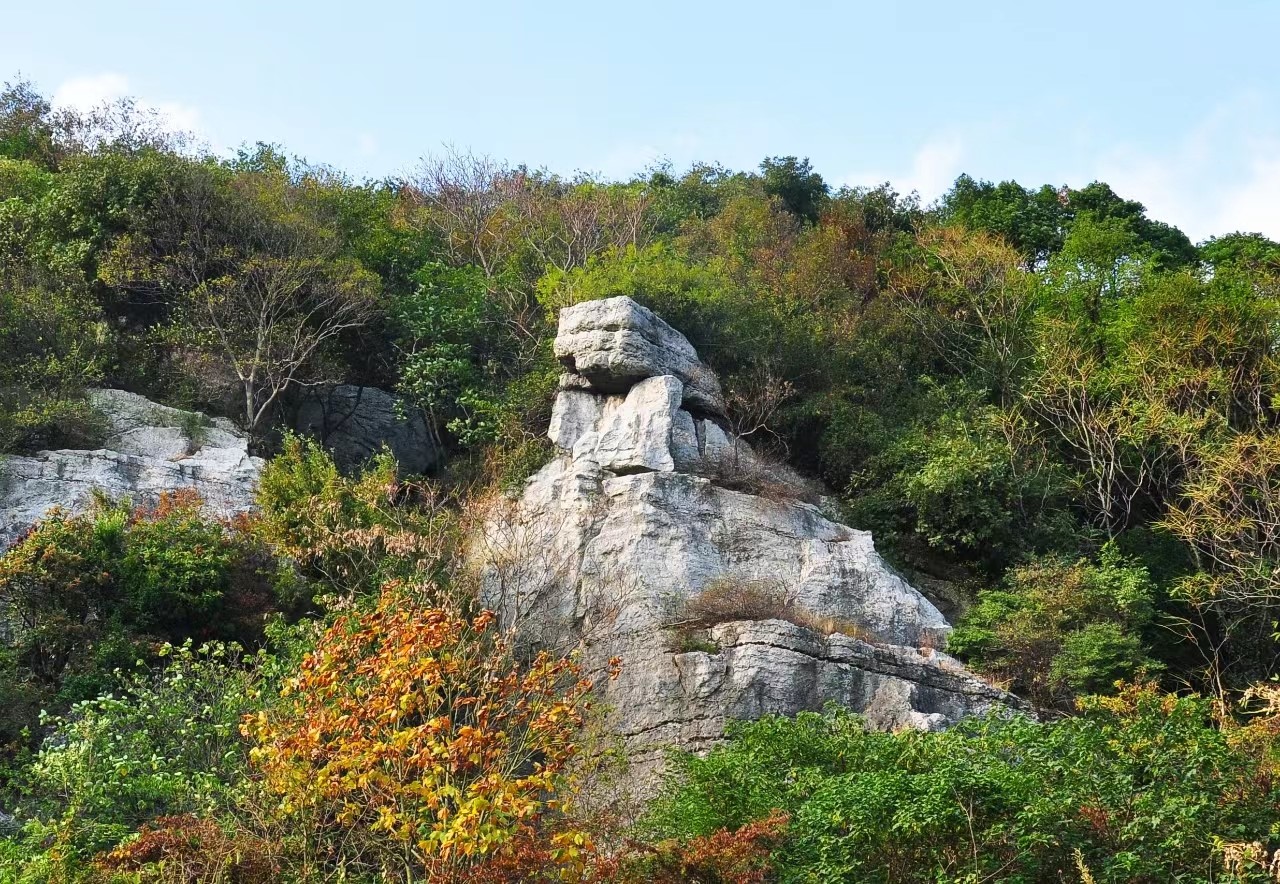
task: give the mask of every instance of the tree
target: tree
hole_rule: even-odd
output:
[[[328,381],[323,358],[344,333],[362,327],[373,316],[380,292],[379,279],[344,252],[342,239],[308,199],[308,188],[295,186],[285,168],[235,173],[208,163],[188,163],[177,167],[163,181],[159,195],[130,233],[117,239],[106,262],[104,278],[141,301],[159,304],[167,322],[164,335],[208,388],[232,387],[237,391],[241,421],[248,431],[259,432],[283,395],[294,388]]]
[[[829,193],[829,188],[821,176],[813,170],[808,158],[799,161],[795,156],[765,158],[760,164],[765,194],[780,200],[786,209],[801,220],[811,223],[816,223]]]
[[[1039,267],[1061,248],[1070,217],[1068,202],[1058,190],[1047,184],[1034,191],[1024,188],[1015,181],[1007,181],[996,184],[986,181],[978,181],[967,175],[961,175],[941,201],[939,213],[945,224],[958,224],[972,230],[986,231],[1000,236],[1021,254],[1028,267]]]
[[[1104,546],[1097,562],[1044,557],[1011,570],[1000,589],[984,590],[948,641],[948,649],[1042,708],[1070,709],[1077,695],[1109,690],[1118,679],[1133,680],[1161,669],[1148,655],[1143,636],[1154,624],[1156,589],[1145,567],[1122,555],[1113,543]]]
[[[5,82],[0,90],[0,157],[32,161],[45,168],[56,168],[59,153],[55,140],[55,130],[51,120],[52,108],[48,99],[38,93],[29,81]]]
[[[891,281],[891,288],[941,358],[951,363],[960,375],[974,375],[998,402],[1008,403],[1016,391],[1023,369],[1033,356],[1030,333],[1034,302],[1034,279],[1021,269],[1015,251],[997,238],[983,233],[968,234],[961,228],[929,228],[920,234],[916,243],[928,260],[912,266]]]
[[[1238,232],[1208,239],[1198,247],[1201,259],[1217,271],[1235,268],[1250,270],[1268,270],[1273,273],[1280,273],[1280,244],[1260,233],[1249,233]]]
[[[1081,189],[1070,191],[1068,199],[1074,218],[1086,213],[1098,220],[1112,220],[1122,223],[1138,240],[1155,253],[1157,263],[1164,269],[1173,269],[1193,265],[1198,258],[1197,251],[1187,236],[1176,227],[1148,218],[1144,205],[1134,200],[1122,199],[1104,182],[1094,182]]]

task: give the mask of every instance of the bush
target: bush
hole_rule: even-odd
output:
[[[281,868],[277,846],[261,838],[226,830],[216,822],[191,815],[160,817],[140,829],[137,838],[113,850],[98,860],[98,867],[109,872],[131,873],[139,884],[193,884],[200,882],[233,882],[237,884],[272,884],[280,880]]]
[[[259,543],[236,526],[203,515],[199,499],[190,493],[164,496],[155,506],[130,509],[126,504],[101,501],[87,514],[76,516],[57,513],[34,527],[0,559],[0,602],[10,623],[18,624],[6,641],[7,654],[0,662],[15,691],[22,685],[37,691],[39,705],[58,707],[106,692],[116,684],[115,669],[131,669],[139,659],[150,657],[156,641],[225,639],[251,644],[261,640],[265,615],[277,607],[269,576],[274,564]],[[33,720],[6,722],[2,738],[12,743]]]
[[[722,828],[732,832],[781,810],[790,814],[790,825],[773,859],[778,882],[841,881],[890,882],[1079,880],[1078,859],[1098,882],[1218,881],[1224,865],[1221,841],[1256,842],[1268,850],[1280,847],[1280,782],[1270,761],[1236,746],[1214,723],[1212,703],[1195,697],[1180,698],[1133,686],[1115,698],[1084,701],[1079,716],[1041,724],[1019,716],[974,720],[942,733],[868,731],[857,717],[841,711],[762,720],[736,727],[730,743],[701,757],[680,756],[643,830],[652,839],[704,837]]]
[[[454,546],[454,521],[442,492],[432,485],[399,480],[394,459],[385,451],[374,457],[357,477],[341,476],[330,454],[317,441],[288,434],[280,454],[268,463],[261,476],[256,500],[260,513],[253,527],[277,552],[293,561],[316,594],[344,596],[357,591],[373,592],[387,579],[419,576],[443,578],[445,563]]]
[[[141,824],[158,816],[187,813],[210,814],[230,808],[247,761],[247,751],[238,734],[239,721],[258,703],[260,682],[256,659],[245,659],[236,646],[214,643],[197,648],[188,643],[180,647],[167,646],[160,651],[163,667],[123,677],[118,691],[75,705],[66,717],[47,720],[49,736],[24,777],[23,790],[27,796],[21,809],[28,821],[21,837],[58,853],[86,858],[101,850],[112,848]]]
[[[1154,626],[1156,589],[1145,567],[1120,553],[1115,544],[1106,544],[1097,562],[1045,559],[1012,570],[1003,588],[980,592],[978,601],[948,638],[949,650],[1043,707],[1069,708],[1073,695],[1108,689],[1115,681],[1159,671],[1160,665],[1149,656],[1143,634]]]
[[[542,655],[521,666],[489,611],[469,616],[430,587],[386,586],[372,611],[339,616],[285,687],[279,704],[245,721],[244,732],[255,744],[251,755],[269,790],[280,798],[281,825],[305,845],[305,851],[349,872],[446,882],[538,838],[540,819],[562,803],[590,688],[572,663]]]

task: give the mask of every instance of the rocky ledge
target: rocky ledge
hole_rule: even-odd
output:
[[[113,498],[128,497],[138,504],[154,499],[164,492],[190,488],[200,494],[209,510],[227,516],[250,508],[263,461],[248,454],[248,439],[229,421],[159,405],[139,395],[119,390],[90,390],[90,400],[107,421],[107,435],[100,449],[43,451],[31,456],[6,456],[0,459],[0,551],[56,506],[67,512],[82,511],[98,492]]]

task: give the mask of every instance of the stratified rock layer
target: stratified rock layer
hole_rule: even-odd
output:
[[[572,370],[563,380],[548,433],[559,454],[526,483],[519,498],[499,501],[474,546],[485,598],[530,645],[580,650],[588,668],[599,675],[613,656],[623,659],[617,680],[598,680],[618,731],[642,769],[655,770],[666,747],[702,748],[721,738],[727,721],[814,710],[831,701],[861,712],[877,727],[939,728],[968,715],[1017,701],[970,675],[958,662],[937,650],[950,627],[939,611],[880,558],[868,533],[843,526],[800,497],[803,489],[789,472],[766,462],[724,428],[718,384],[682,335],[625,297],[576,305],[563,312],[555,351]],[[820,632],[780,620],[726,622],[699,634],[694,651],[680,629],[685,602],[711,586],[775,586],[800,609],[850,635]]]
[[[109,428],[101,449],[44,451],[30,457],[6,456],[0,459],[0,551],[55,506],[72,513],[87,508],[96,490],[112,498],[128,497],[137,503],[149,502],[168,490],[192,489],[201,495],[210,511],[227,516],[250,508],[263,461],[248,454],[248,440],[229,421],[159,405],[141,396],[118,390],[94,390],[89,393],[93,405],[105,416]]]

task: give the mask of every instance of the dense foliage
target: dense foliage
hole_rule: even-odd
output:
[[[791,819],[775,858],[781,882],[1040,881],[1158,882],[1219,880],[1231,844],[1276,842],[1275,808],[1280,796],[1274,735],[1258,744],[1249,735],[1214,727],[1212,704],[1195,697],[1176,698],[1133,686],[1116,697],[1084,702],[1078,715],[1040,725],[1021,717],[978,719],[943,733],[877,733],[866,730],[858,718],[839,711],[763,720],[739,727],[731,744],[702,757],[683,758],[666,794],[659,800],[646,825],[658,836],[691,838],[765,819],[781,807]],[[1270,880],[1266,861],[1247,870],[1244,880]],[[1266,733],[1274,723],[1256,725]]]
[[[0,816],[0,881],[258,881],[451,876],[458,881],[1221,880],[1252,875],[1280,851],[1274,792],[1280,586],[1280,244],[1258,233],[1228,233],[1198,244],[1099,181],[1077,188],[960,179],[935,205],[881,187],[833,189],[802,157],[766,157],[756,172],[658,166],[624,181],[561,176],[451,150],[398,179],[360,182],[262,144],[213,157],[128,100],[84,115],[57,110],[27,83],[0,89],[0,454],[97,445],[104,427],[85,390],[110,385],[238,421],[268,461],[255,515],[225,523],[182,496],[149,507],[107,500],[85,515],[53,514],[0,556],[0,807],[20,820]],[[560,306],[622,294],[638,299],[683,331],[724,381],[731,429],[817,482],[907,575],[951,604],[959,621],[949,650],[1035,705],[1045,721],[987,720],[942,735],[872,734],[842,714],[754,724],[704,760],[686,760],[644,829],[560,802],[595,785],[580,752],[585,699],[572,661],[515,654],[481,609],[456,556],[476,498],[513,485],[539,466],[558,368],[549,347]],[[405,476],[387,453],[345,476],[321,446],[284,431],[305,391],[333,382],[383,387],[423,410],[444,458],[435,476]],[[1273,704],[1271,715],[1249,717],[1240,697]]]
[[[273,583],[275,560],[243,526],[207,518],[193,495],[164,496],[155,507],[135,507],[104,502],[87,514],[71,517],[57,512],[18,541],[0,560],[0,601],[8,634],[0,661],[0,689],[6,701],[0,722],[0,738],[10,750],[30,742],[40,709],[59,709],[71,702],[91,699],[118,684],[118,672],[153,656],[153,648],[163,642],[230,640],[253,646],[262,638],[266,615],[281,608],[282,597]]]

